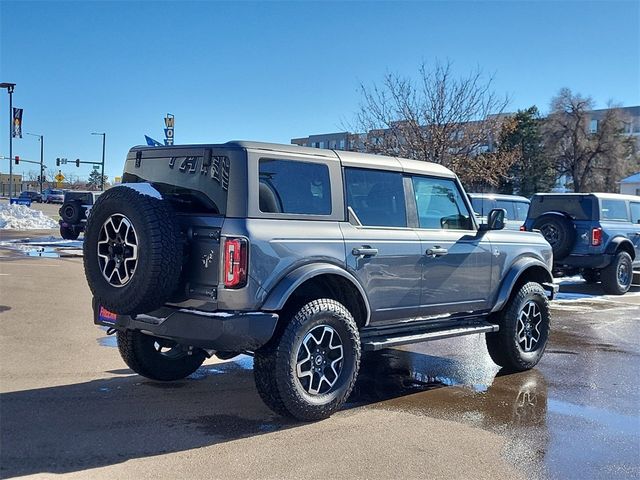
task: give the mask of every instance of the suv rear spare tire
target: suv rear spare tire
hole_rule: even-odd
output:
[[[71,200],[63,204],[59,210],[60,215],[64,221],[70,224],[77,224],[84,218],[85,214],[82,204],[80,200]]]
[[[124,315],[148,312],[163,305],[178,286],[181,270],[183,253],[179,225],[169,203],[161,198],[142,193],[133,188],[123,185],[109,189],[98,198],[88,219],[83,250],[85,274],[90,288],[96,300],[108,310]]]
[[[564,258],[570,253],[574,243],[576,234],[574,226],[570,219],[560,214],[549,213],[541,216],[537,219],[533,225],[533,229],[538,229],[553,249],[554,260],[560,260]]]

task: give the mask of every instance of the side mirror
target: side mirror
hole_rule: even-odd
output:
[[[487,224],[481,224],[479,229],[481,231],[496,230],[500,230],[504,229],[505,223],[504,218],[505,220],[506,210],[504,209],[492,209],[489,214]]]

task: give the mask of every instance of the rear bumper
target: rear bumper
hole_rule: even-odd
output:
[[[571,267],[582,268],[599,269],[610,265],[613,260],[614,255],[602,253],[603,254],[591,255],[571,255],[561,260],[553,263],[555,267]]]
[[[262,312],[209,312],[165,307],[148,314],[131,316],[114,314],[102,308],[94,300],[94,323],[120,330],[138,330],[154,336],[170,339],[182,344],[207,349],[223,351],[254,351],[269,341],[273,335],[278,319],[278,314]]]

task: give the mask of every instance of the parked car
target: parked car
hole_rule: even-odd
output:
[[[600,282],[607,293],[620,295],[626,293],[631,286],[634,270],[640,270],[640,196],[597,193],[566,194],[534,194],[524,227],[528,231],[539,230],[552,246],[554,255],[554,268],[558,274],[581,274],[589,282]]]
[[[328,417],[344,404],[357,378],[362,351],[468,334],[485,333],[488,352],[494,362],[509,370],[522,371],[534,367],[544,353],[550,326],[549,298],[553,296],[551,247],[540,234],[504,231],[504,211],[498,209],[488,213],[488,223],[479,225],[456,174],[438,164],[358,153],[249,142],[232,142],[218,145],[132,148],[126,160],[122,185],[111,188],[98,198],[87,221],[84,244],[85,273],[94,298],[94,322],[116,333],[120,353],[127,365],[139,374],[155,380],[176,380],[192,374],[209,355],[228,359],[242,352],[253,355],[255,383],[260,396],[273,411],[305,421]]]
[[[20,198],[27,198],[32,202],[42,203],[43,199],[42,195],[38,192],[34,191],[22,191],[19,197]]]
[[[59,221],[60,229],[60,233],[63,239],[76,240],[85,229],[87,219],[96,199],[102,192],[70,190],[65,192],[63,205],[59,208],[59,213],[61,217]]]
[[[62,204],[64,201],[64,191],[57,189],[46,189],[43,193],[43,201],[46,203],[58,203]]]
[[[528,199],[522,196],[488,193],[469,193],[469,195],[475,214],[480,217],[481,222],[485,222],[487,214],[492,210],[498,208],[506,210],[505,221],[505,228],[519,231],[526,218],[530,203]]]

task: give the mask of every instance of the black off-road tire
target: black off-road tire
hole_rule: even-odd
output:
[[[98,198],[87,221],[84,244],[84,267],[89,286],[98,303],[113,312],[126,315],[148,312],[160,307],[169,299],[178,286],[182,267],[183,243],[178,223],[170,204],[165,200],[145,195],[125,186],[118,186],[108,190]],[[112,286],[102,274],[98,259],[97,247],[102,226],[113,215],[124,215],[134,227],[138,242],[138,260],[130,280],[124,286]]]
[[[581,274],[583,278],[586,282],[590,284],[596,283],[601,280],[600,279],[600,274],[599,270],[595,269],[584,269]]]
[[[71,227],[60,226],[60,234],[63,239],[68,240],[76,240],[79,236],[81,232],[79,231],[81,230]]]
[[[358,328],[350,312],[340,303],[331,299],[318,299],[310,302],[300,308],[290,320],[280,335],[256,352],[254,371],[256,386],[261,397],[269,407],[277,413],[304,421],[313,421],[326,418],[341,408],[351,392],[355,383],[360,364],[361,350]],[[328,325],[338,333],[343,347],[343,357],[342,368],[334,386],[326,392],[312,395],[305,390],[297,377],[296,368],[298,351],[306,335],[317,326]]]
[[[127,365],[136,373],[150,379],[162,381],[173,381],[185,378],[195,372],[202,364],[207,356],[201,349],[195,349],[189,354],[176,346],[173,356],[165,355],[157,351],[154,345],[157,342],[168,342],[133,330],[117,331],[117,341],[120,354]]]
[[[603,288],[606,293],[614,295],[624,295],[630,288],[633,280],[632,259],[628,252],[624,251],[619,251],[615,256],[611,264],[601,270],[601,283]],[[626,276],[628,280],[625,282],[619,277],[620,269],[626,269]]]
[[[570,253],[575,242],[576,234],[575,228],[570,218],[556,214],[543,214],[533,223],[533,229],[539,230],[552,247],[554,261],[561,260],[565,258]]]
[[[549,303],[545,292],[540,284],[533,282],[528,282],[521,286],[518,291],[514,292],[502,311],[497,313],[494,320],[499,326],[499,332],[485,334],[488,352],[493,362],[511,372],[528,370],[534,367],[540,360],[546,347],[550,326],[550,316]],[[518,340],[518,325],[519,317],[523,309],[530,302],[534,302],[537,306],[542,317],[541,323],[539,327],[540,335],[539,340],[531,351],[527,352],[522,348]]]
[[[84,209],[80,200],[73,200],[63,204],[59,209],[59,213],[62,219],[66,222],[70,224],[78,224],[85,217],[85,213]]]

